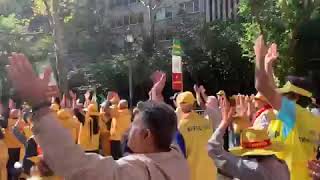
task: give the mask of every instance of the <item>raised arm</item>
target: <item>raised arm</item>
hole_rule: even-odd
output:
[[[276,86],[273,81],[270,77],[266,70],[265,63],[265,58],[267,53],[267,49],[263,36],[259,36],[255,43],[254,49],[255,51],[256,58],[255,79],[255,84],[257,91],[259,91],[268,101],[273,107],[274,109],[279,110],[280,110],[282,101],[282,97],[280,93],[276,91]],[[270,83],[265,83],[268,82]]]
[[[277,44],[273,43],[269,48],[267,53],[265,57],[265,69],[268,75],[271,85],[272,87],[273,85],[275,89],[276,87],[277,89],[274,77],[274,71],[273,69],[274,63],[277,59],[279,56],[277,49]]]
[[[201,90],[197,85],[194,85],[194,90],[196,94],[196,98],[198,105],[202,108],[200,109],[205,109],[205,103],[202,97]]]
[[[223,119],[218,127],[212,136],[208,143],[208,153],[215,163],[217,168],[222,170],[230,176],[234,178],[245,179],[257,179],[262,180],[267,179],[262,167],[260,167],[258,163],[253,161],[246,160],[236,156],[224,150],[223,145],[223,137],[226,130],[231,122],[233,112],[234,114],[234,109],[231,109],[228,102],[224,101],[223,110]]]
[[[56,115],[52,113],[48,106],[46,94],[47,87],[50,75],[50,70],[47,70],[43,79],[38,78],[34,72],[30,63],[24,55],[20,54],[13,54],[10,60],[10,66],[7,68],[9,76],[12,81],[13,86],[23,100],[27,101],[34,109],[35,113],[33,117],[33,125],[34,123],[33,131],[43,151],[44,159],[49,166],[57,175],[65,177],[68,179],[110,179],[114,180],[118,179],[118,175],[116,174],[119,170],[118,165],[112,158],[104,158],[96,154],[86,155],[84,152],[79,146],[75,144],[68,130],[64,129],[58,122]]]

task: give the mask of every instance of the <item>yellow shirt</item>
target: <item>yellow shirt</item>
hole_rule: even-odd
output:
[[[99,150],[99,143],[100,133],[105,132],[106,130],[105,126],[104,126],[100,117],[98,115],[99,132],[96,134],[93,133],[93,119],[89,116],[86,115],[84,124],[81,123],[79,133],[78,144],[86,151],[95,151]]]
[[[19,142],[19,141],[15,136],[12,131],[13,130],[11,130],[7,128],[7,129],[4,130],[4,143],[6,143],[7,147],[10,148],[22,148],[23,146],[23,144]]]
[[[131,113],[128,109],[124,109],[122,110],[118,109],[116,114],[112,119],[110,133],[110,140],[120,141],[125,132],[130,128],[131,122]]]
[[[195,112],[192,112],[186,115],[182,115],[181,118],[180,123],[178,128],[184,142],[184,145],[178,142],[179,146],[183,148],[182,151],[184,152],[190,168],[191,174],[191,180],[215,180],[217,175],[217,170],[212,160],[209,158],[207,150],[207,143],[213,132],[213,129],[208,120],[199,115]]]
[[[279,141],[283,143],[285,150],[282,152],[277,154],[278,158],[285,160],[287,164],[290,171],[291,180],[311,180],[307,166],[308,160],[316,159],[317,149],[317,145],[319,141],[320,129],[320,119],[315,116],[310,112],[306,109],[283,97],[281,109],[278,114],[278,120],[274,120],[270,122],[269,129],[269,136],[275,141]]]
[[[29,126],[25,126],[23,130],[23,133],[28,140],[33,134],[31,129],[32,129],[31,125]]]
[[[6,180],[7,178],[7,170],[6,166],[9,158],[7,145],[2,141],[4,140],[0,140],[0,180]]]
[[[75,117],[73,117],[72,113],[68,111],[66,111],[64,112],[69,114],[64,117],[60,117],[58,116],[60,121],[59,121],[64,128],[68,129],[72,136],[74,140],[74,142],[77,142],[78,136],[79,135],[80,123]]]

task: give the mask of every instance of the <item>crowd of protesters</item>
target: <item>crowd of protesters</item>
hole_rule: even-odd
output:
[[[166,74],[158,70],[152,75],[153,85],[149,93],[149,100],[137,104],[134,108],[130,109],[127,101],[120,98],[116,91],[106,91],[105,98],[99,100],[96,92],[89,90],[82,96],[86,97],[81,101],[80,95],[71,91],[61,98],[48,96],[47,90],[51,72],[47,68],[42,79],[35,74],[31,64],[23,54],[13,53],[9,59],[10,64],[7,68],[8,76],[16,92],[24,103],[20,108],[12,101],[8,109],[1,108],[0,126],[0,180],[33,179],[63,179],[144,180],[220,180],[229,179],[252,180],[299,180],[320,179],[320,163],[317,159],[320,133],[319,99],[313,96],[314,87],[308,80],[302,77],[288,76],[287,81],[283,87],[278,88],[274,82],[273,66],[279,55],[276,44],[267,45],[261,35],[256,41],[254,48],[256,57],[256,71],[255,76],[257,95],[228,95],[222,90],[213,95],[207,95],[205,87],[194,85],[194,92],[188,91],[178,93],[173,96],[174,107],[165,103],[162,93],[166,83]],[[199,107],[202,111],[198,112]]]

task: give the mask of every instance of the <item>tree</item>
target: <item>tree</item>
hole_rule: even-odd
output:
[[[54,45],[56,64],[56,68],[55,70],[57,75],[59,87],[60,91],[65,94],[69,91],[68,88],[67,73],[66,64],[67,50],[64,41],[64,24],[65,18],[70,16],[71,11],[70,10],[71,5],[71,1],[65,0],[35,0],[34,2],[35,12],[40,14],[44,14],[48,16],[49,24],[54,41]]]
[[[301,74],[301,72],[307,72],[303,65],[303,61],[295,53],[295,49],[299,40],[298,37],[299,30],[304,23],[310,20],[312,14],[319,5],[320,1],[281,0],[271,0],[267,1],[249,0],[240,1],[240,6],[239,10],[241,17],[242,25],[244,29],[244,35],[241,41],[241,45],[244,55],[248,57],[252,60],[253,58],[253,43],[258,34],[262,33],[269,42],[273,41],[278,44],[280,55],[276,73],[280,80],[283,82],[286,75],[291,74]]]
[[[30,24],[30,21],[26,19],[19,19],[14,15],[10,15],[8,16],[0,16],[0,50],[0,79],[1,101],[6,108],[9,98],[10,97],[14,97],[14,95],[7,80],[5,68],[8,56],[13,52],[20,52],[26,54],[30,59],[34,63],[48,59],[48,54],[51,50],[52,45],[52,41],[51,37],[44,33],[40,32],[31,32],[27,30]]]

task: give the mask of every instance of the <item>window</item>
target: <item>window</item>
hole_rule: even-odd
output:
[[[214,10],[215,14],[214,15],[215,18],[213,19],[218,19],[219,18],[218,9],[218,1],[217,0],[213,0],[215,1],[214,4],[215,9]]]
[[[124,25],[129,25],[129,16],[127,15],[125,16],[124,17]]]
[[[129,4],[133,4],[138,2],[138,0],[129,0]]]
[[[187,2],[182,4],[184,5],[181,5],[181,8],[188,13],[199,12],[200,10],[200,3],[199,5],[200,1],[198,0],[194,0],[192,1]]]
[[[172,18],[172,9],[169,7],[165,8],[161,8],[161,9],[157,11],[156,16],[155,15],[156,20],[162,20]]]
[[[119,0],[122,1],[122,6],[128,6],[128,0]]]
[[[117,27],[119,27],[123,26],[123,19],[121,18],[120,17],[117,21]]]
[[[122,2],[122,0],[113,0],[115,1],[114,5],[115,3],[115,6],[121,6]]]
[[[138,22],[138,16],[134,14],[133,14],[131,15],[130,16],[130,24],[137,24]]]
[[[138,21],[139,23],[143,23],[144,21],[144,14],[143,13],[139,13]]]
[[[167,8],[165,14],[165,18],[170,19],[168,18],[172,19],[172,13],[173,15],[172,10],[171,8]]]
[[[173,36],[173,33],[168,31],[162,30],[158,32],[158,36],[157,34],[159,40],[164,41],[172,40]]]
[[[111,20],[111,28],[115,28],[117,23],[115,20]]]
[[[200,4],[199,0],[194,0],[193,2],[194,6],[193,10],[195,11],[193,12],[199,12],[200,10]]]
[[[185,6],[186,12],[190,12],[188,13],[194,12],[193,9],[193,1],[191,1],[186,3],[185,2]]]

